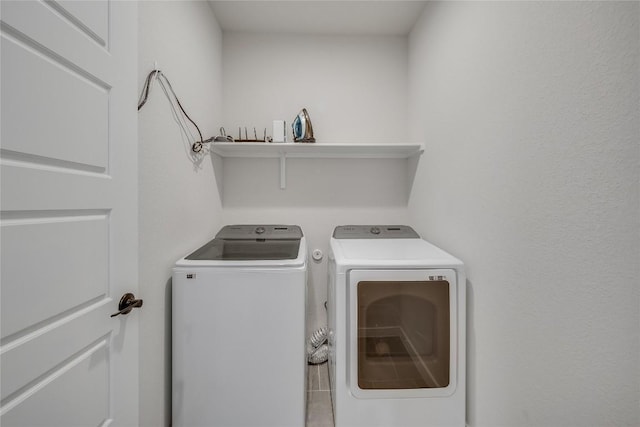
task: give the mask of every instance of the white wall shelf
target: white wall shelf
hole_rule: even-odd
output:
[[[280,158],[280,189],[286,189],[286,158],[360,158],[379,159],[383,158],[396,159],[418,157],[424,152],[423,144],[398,144],[394,143],[386,144],[323,143],[241,143],[224,142],[211,144],[211,152],[223,158]]]
[[[240,143],[225,142],[221,143],[213,143],[210,151],[223,157],[278,158],[284,156],[290,158],[405,158],[421,154],[425,148],[420,144],[384,144],[306,143]]]

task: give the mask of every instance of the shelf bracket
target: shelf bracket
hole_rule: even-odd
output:
[[[284,152],[280,152],[280,158],[279,156],[280,162],[280,189],[282,190],[286,189],[286,155]]]

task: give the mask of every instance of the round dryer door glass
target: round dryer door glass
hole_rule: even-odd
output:
[[[358,398],[432,397],[449,396],[456,391],[457,367],[457,334],[456,283],[455,272],[450,269],[389,269],[385,270],[352,270],[349,274],[349,306],[348,313],[350,337],[347,354],[349,370],[349,390]]]
[[[442,280],[430,281],[362,281],[357,284],[358,304],[358,383],[360,389],[396,389],[441,388],[449,386],[449,355],[450,319],[449,282]]]

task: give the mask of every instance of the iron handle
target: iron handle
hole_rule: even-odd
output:
[[[125,293],[122,297],[119,303],[118,307],[119,311],[111,315],[110,317],[114,317],[120,315],[125,315],[132,311],[134,307],[135,308],[143,306],[143,300],[135,298],[134,294],[130,293]]]

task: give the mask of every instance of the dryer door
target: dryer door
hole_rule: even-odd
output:
[[[348,305],[348,374],[349,386],[354,396],[362,398],[434,397],[452,395],[456,388],[457,332],[457,284],[455,271],[451,269],[416,269],[412,270],[352,270],[349,274]]]

